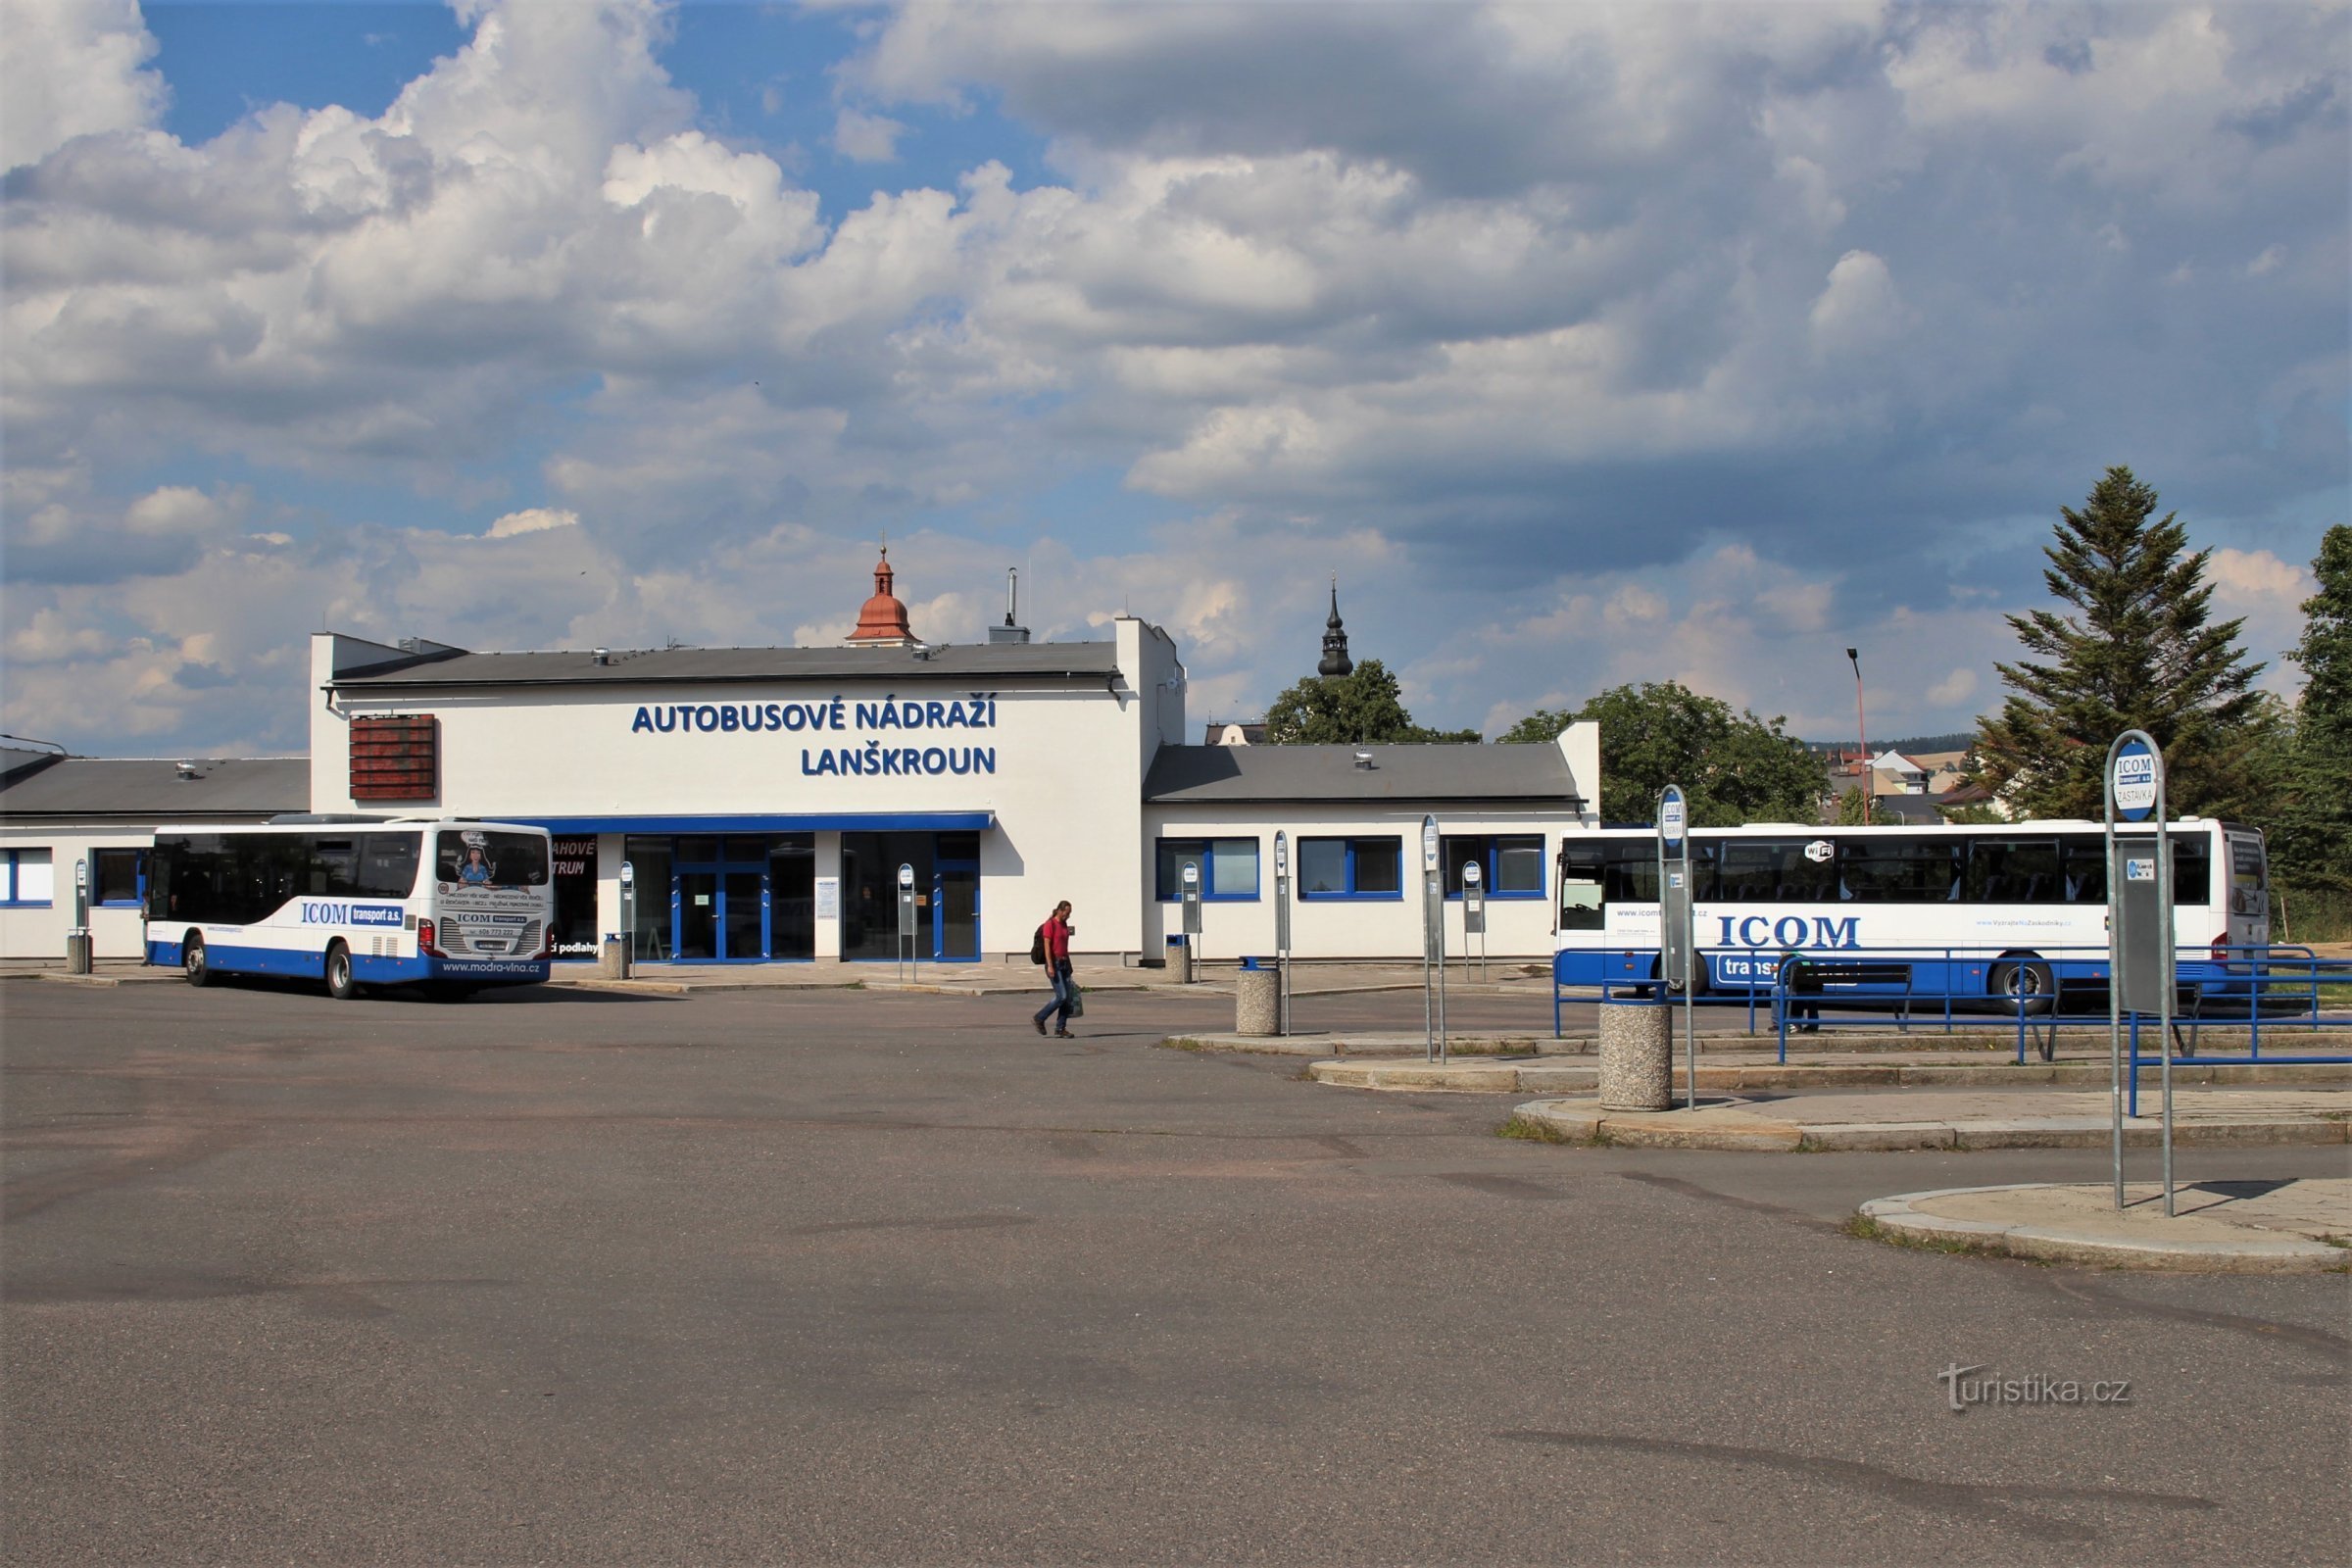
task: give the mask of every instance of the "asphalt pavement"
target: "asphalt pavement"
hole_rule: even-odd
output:
[[[0,981],[3,1544],[7,1562],[1881,1562],[2340,1561],[2352,1556],[2352,1288],[2345,1277],[2146,1276],[1889,1248],[1844,1231],[1857,1203],[1887,1193],[2103,1176],[2103,1152],[2064,1150],[1789,1155],[1559,1147],[1498,1138],[1512,1096],[1342,1094],[1299,1079],[1297,1061],[1161,1049],[1233,1014],[1230,997],[1098,993],[1073,1042],[1038,1038],[1024,998],[800,991],[644,999],[548,988],[452,1005],[270,986],[86,988]],[[2342,1148],[2195,1151],[2184,1180],[2345,1175]],[[1320,998],[1321,1027],[1410,1028],[1421,1003],[1412,993]],[[1517,1027],[1524,999],[1461,998],[1460,1027]],[[2025,1391],[2128,1384],[2097,1404],[1998,1396],[2000,1378]]]

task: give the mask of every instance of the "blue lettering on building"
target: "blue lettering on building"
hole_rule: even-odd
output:
[[[994,730],[998,725],[998,701],[995,693],[970,693],[967,698],[851,701],[840,697],[808,702],[642,705],[635,709],[629,726],[631,734],[785,733],[841,732],[849,744],[803,748],[800,769],[805,776],[954,776],[996,773],[998,755],[995,745],[904,744],[898,736],[849,739],[850,732]]]

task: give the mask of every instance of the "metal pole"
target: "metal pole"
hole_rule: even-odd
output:
[[[1846,653],[1856,674],[1858,739],[1862,754],[1861,788],[1864,800],[1864,825],[1872,824],[1875,788],[1875,770],[1872,766],[1867,742],[1863,679],[1859,665],[1857,649],[1848,647]]]
[[[1436,1062],[1439,1052],[1438,1017],[1432,972],[1432,959],[1438,949],[1432,926],[1442,915],[1442,872],[1440,855],[1440,836],[1434,815],[1425,815],[1422,834],[1424,890],[1423,910],[1423,939],[1425,1025],[1425,1059]]]
[[[1687,1108],[1696,1109],[1696,1078],[1698,1067],[1698,1047],[1695,1025],[1694,975],[1693,964],[1696,957],[1688,939],[1684,945],[1683,965],[1683,1002],[1688,1047],[1688,1070]],[[1687,855],[1685,864],[1688,869],[1690,860]]]
[[[2172,1218],[2176,1214],[2173,1158],[2174,1107],[2172,1075],[2173,1055],[2172,1023],[2175,1004],[2176,941],[2172,856],[2168,825],[2166,769],[2159,750],[2155,769],[2156,805],[2155,814],[2156,895],[2160,914],[2163,986],[2160,1001],[2162,1125],[2162,1184],[2165,1215]]]
[[[2114,1207],[2120,1212],[2126,1205],[2124,1166],[2124,1065],[2122,1038],[2122,966],[2116,913],[2120,906],[2120,868],[2117,863],[2113,779],[2115,755],[2125,737],[2118,737],[2110,746],[2103,773],[2103,829],[2105,873],[2109,904],[2108,918],[2111,1082],[2111,1149]],[[2022,1057],[2022,1025],[2024,1001],[2020,995],[2021,1061]]]

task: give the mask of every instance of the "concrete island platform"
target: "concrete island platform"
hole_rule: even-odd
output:
[[[2198,1272],[2268,1273],[2352,1271],[2352,1178],[2197,1181],[2175,1185],[2175,1216],[2166,1216],[2156,1183],[2127,1183],[2124,1209],[2116,1209],[2111,1184],[2029,1184],[1922,1192],[1871,1200],[1860,1207],[1855,1227],[1862,1234],[1902,1245],[2112,1267]]]
[[[1654,1112],[1606,1109],[1596,1098],[1542,1099],[1517,1105],[1513,1117],[1529,1135],[1564,1142],[1644,1148],[1808,1152],[2108,1147],[2111,1138],[2110,1100],[2105,1090],[1899,1090],[1745,1097],[1702,1097],[1697,1108]],[[2246,1087],[2175,1090],[2175,1142],[2178,1147],[2352,1144],[2352,1088],[2273,1088]],[[2155,1087],[2143,1084],[2139,1115],[2125,1122],[2127,1148],[2154,1148],[2161,1138]]]

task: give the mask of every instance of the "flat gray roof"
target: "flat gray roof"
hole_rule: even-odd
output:
[[[1158,752],[1144,786],[1147,803],[1245,803],[1360,801],[1424,802],[1453,801],[1517,802],[1566,808],[1580,806],[1566,762],[1556,745],[1374,745],[1361,746],[1165,746]],[[1369,754],[1372,766],[1358,767],[1357,753]]]
[[[120,817],[170,821],[224,816],[259,817],[309,809],[310,764],[306,758],[192,760],[195,777],[181,777],[176,760],[65,759],[0,786],[0,819],[19,821],[29,818],[78,819]]]
[[[900,682],[931,680],[972,681],[1025,677],[1105,679],[1117,669],[1115,643],[1105,642],[937,645],[926,650],[857,648],[694,648],[611,652],[609,663],[596,663],[587,651],[428,654],[342,671],[333,680],[338,689],[576,685],[701,684],[856,679]]]

